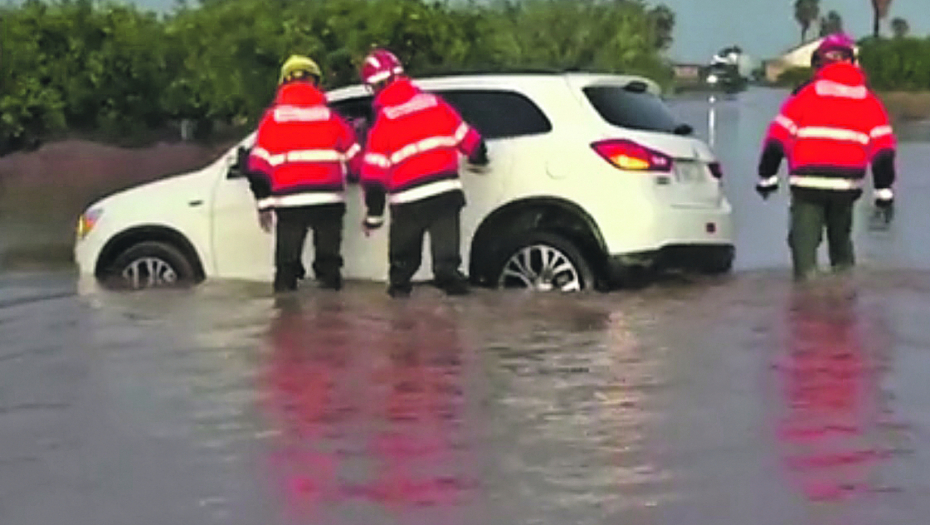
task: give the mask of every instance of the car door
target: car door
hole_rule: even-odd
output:
[[[367,212],[364,202],[364,194],[361,186],[357,181],[350,178],[346,187],[346,213],[343,224],[342,254],[344,261],[343,273],[346,278],[379,281],[386,280],[388,269],[388,247],[387,226],[373,231],[370,236],[364,236],[361,225]],[[348,121],[355,131],[358,142],[364,147],[369,129],[373,122],[372,99],[370,95],[353,97],[331,102],[329,106]],[[304,259],[309,267],[314,257],[312,237],[308,236],[308,240],[304,249]],[[386,220],[389,221],[389,211],[386,211]]]
[[[461,216],[461,228],[464,269],[468,266],[472,238],[484,219],[507,200],[511,194],[510,185],[513,180],[513,170],[518,169],[517,160],[528,161],[533,160],[534,144],[538,143],[538,136],[553,130],[551,123],[538,106],[526,96],[514,90],[492,87],[467,89],[447,88],[434,90],[457,110],[465,121],[479,131],[488,146],[489,166],[477,173],[469,171],[463,158],[463,167],[460,171],[467,202]],[[534,166],[521,164],[518,168],[532,170]]]
[[[250,188],[248,180],[241,169],[238,147],[250,148],[254,140],[254,133],[237,146],[228,151],[217,164],[217,183],[213,194],[212,222],[212,239],[217,269],[217,275],[222,278],[270,281],[273,276],[273,257],[274,237],[273,232],[266,232],[260,227],[255,200]]]

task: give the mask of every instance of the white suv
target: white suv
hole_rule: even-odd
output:
[[[722,191],[721,170],[713,151],[670,113],[653,82],[640,77],[583,73],[534,73],[448,75],[415,80],[422,89],[442,95],[486,138],[491,163],[482,173],[461,170],[468,205],[462,210],[463,268],[475,284],[543,290],[574,291],[622,284],[638,269],[674,268],[712,273],[729,272],[734,256],[734,232],[730,205]],[[250,146],[254,133],[207,167],[114,194],[91,205],[79,220],[75,257],[82,274],[111,279],[139,288],[214,278],[271,281],[273,274],[273,235],[260,229],[252,193],[238,166],[242,151]],[[384,281],[387,276],[387,227],[365,237],[359,228],[365,212],[360,186],[348,185],[343,248],[345,278]],[[329,91],[330,105],[362,128],[371,116],[371,95],[360,85]],[[428,244],[416,280],[431,277]],[[308,241],[304,261],[312,261],[312,243]]]

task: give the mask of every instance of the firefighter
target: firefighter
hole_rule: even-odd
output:
[[[384,223],[385,200],[389,202],[392,219],[389,234],[389,294],[393,297],[406,297],[412,292],[411,279],[421,265],[422,244],[425,233],[429,232],[435,285],[450,295],[461,295],[469,292],[466,278],[460,271],[460,211],[466,202],[458,172],[460,151],[474,165],[483,166],[488,164],[487,149],[484,141],[477,131],[462,120],[459,114],[439,96],[421,91],[404,74],[403,66],[395,55],[385,50],[375,50],[365,60],[361,68],[361,79],[375,94],[373,108],[376,116],[368,135],[361,169],[367,212],[363,225],[366,234]]]
[[[896,140],[883,103],[866,87],[864,73],[854,62],[854,47],[849,37],[832,37],[824,40],[817,52],[823,62],[812,82],[786,101],[769,127],[759,164],[756,191],[766,200],[778,187],[777,173],[783,158],[787,158],[792,199],[788,240],[791,251],[795,279],[804,281],[817,273],[816,253],[826,227],[831,267],[838,272],[853,268],[855,260],[851,236],[854,203],[861,197],[868,167],[872,167],[874,204],[881,219],[887,224],[893,217]]]
[[[295,55],[287,59],[281,69],[277,94],[274,103],[266,112],[259,126],[255,143],[249,154],[249,169],[252,187],[257,199],[261,226],[268,232],[273,225],[272,209],[276,220],[274,292],[295,291],[299,279],[304,277],[302,254],[308,230],[312,228],[315,258],[312,269],[321,288],[341,290],[343,261],[341,254],[343,219],[345,212],[344,182],[351,172],[358,172],[361,155],[353,130],[343,118],[327,107],[325,95],[319,88],[321,72],[316,63],[307,57]]]

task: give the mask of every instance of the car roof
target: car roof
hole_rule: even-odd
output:
[[[657,95],[662,91],[655,82],[643,76],[586,71],[566,71],[543,69],[523,69],[502,71],[482,71],[464,70],[420,75],[412,77],[414,83],[424,89],[467,89],[471,88],[480,89],[507,88],[522,91],[529,91],[541,88],[547,83],[566,83],[574,87],[585,87],[595,85],[611,85],[624,86],[634,82],[641,82],[645,84],[648,91]],[[371,95],[361,83],[327,91],[327,96],[331,102],[349,98]]]

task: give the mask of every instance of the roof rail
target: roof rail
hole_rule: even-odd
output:
[[[567,68],[516,68],[512,67],[470,68],[439,68],[425,68],[421,70],[411,71],[411,75],[417,78],[428,78],[446,76],[487,75],[557,75],[576,72],[583,73],[611,73],[604,70],[599,70],[575,67]]]
[[[562,74],[561,70],[554,68],[453,68],[433,67],[411,72],[412,75],[418,78],[424,78],[442,76],[486,75],[530,74]]]

